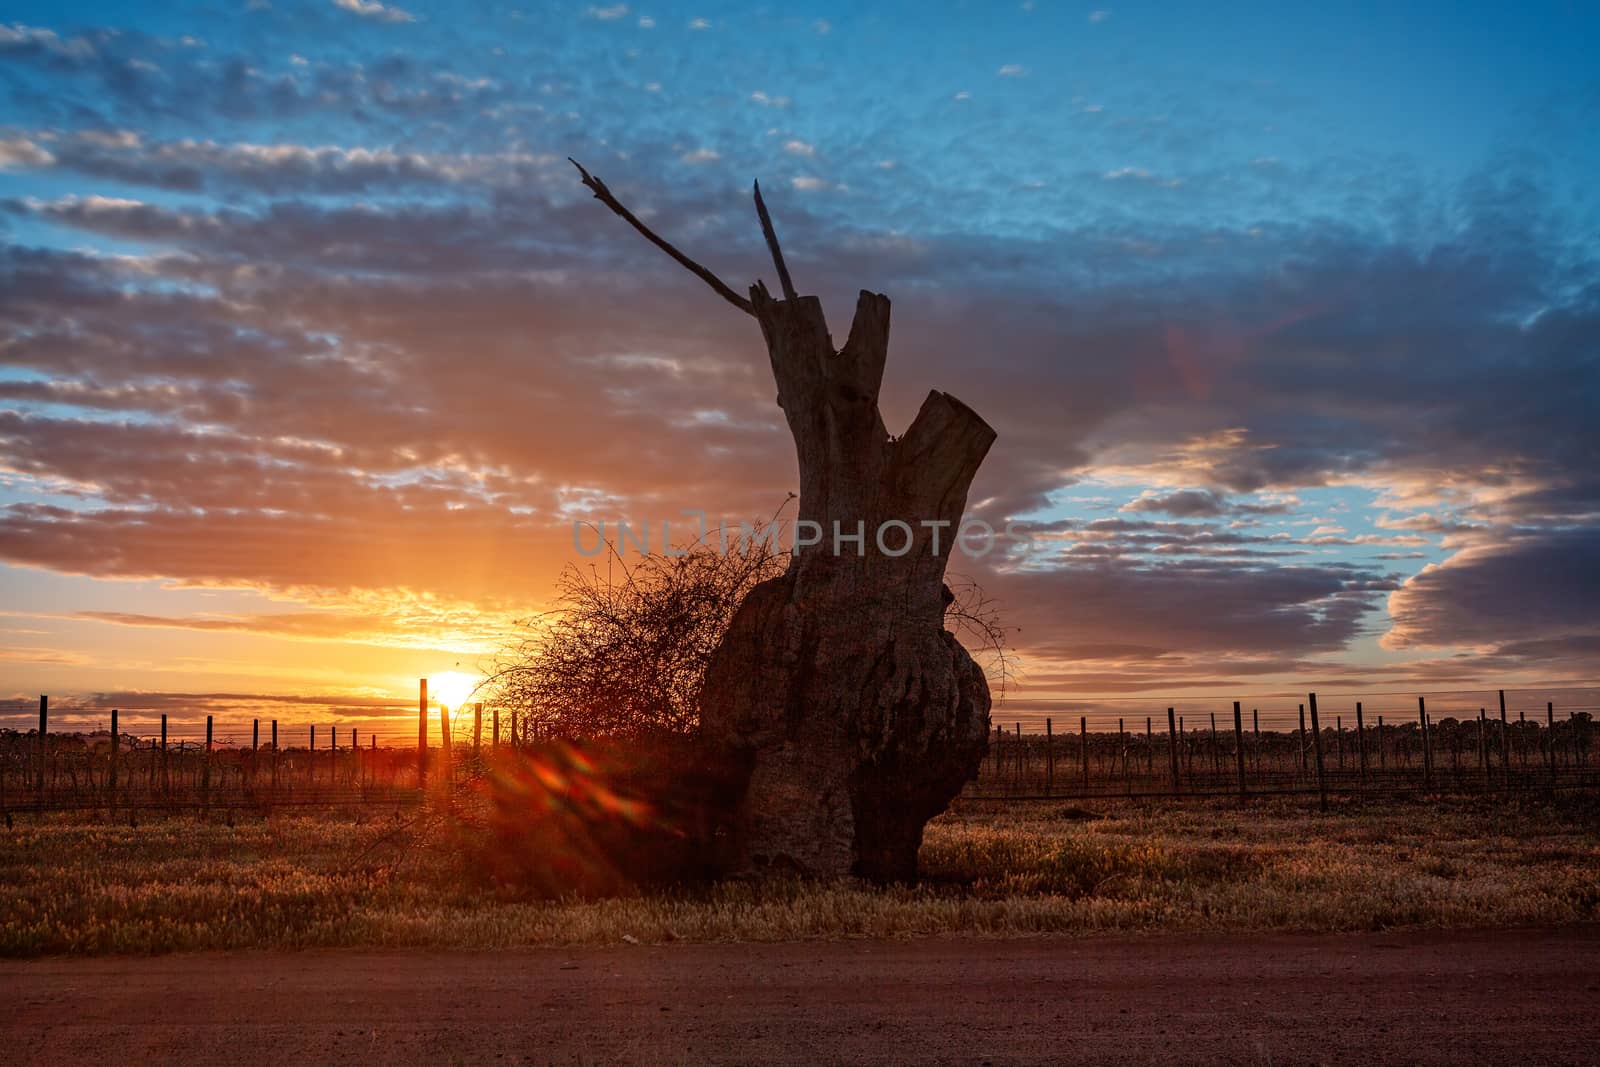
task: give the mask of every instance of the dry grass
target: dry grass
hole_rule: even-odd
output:
[[[0,954],[137,953],[244,947],[423,946],[474,948],[682,940],[727,941],[1137,931],[1315,930],[1570,923],[1600,919],[1600,822],[1593,799],[1555,803],[1489,798],[1426,805],[1386,800],[1319,816],[1302,801],[1259,801],[1242,813],[1236,804],[1096,802],[1088,812],[1062,803],[968,805],[930,826],[922,856],[929,882],[915,889],[805,883],[731,884],[706,889],[588,902],[531,900],[475,883],[448,848],[401,852],[381,842],[391,824],[368,816],[278,816],[235,826],[178,817],[131,829],[59,815],[0,832]]]

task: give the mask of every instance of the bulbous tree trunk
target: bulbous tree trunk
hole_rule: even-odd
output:
[[[785,294],[776,300],[759,281],[746,300],[646,228],[581,166],[582,179],[604,203],[760,324],[800,467],[798,534],[817,543],[798,548],[785,574],[755,588],[739,608],[706,673],[701,706],[702,736],[750,774],[734,818],[733,866],[738,870],[787,869],[818,877],[855,874],[878,880],[913,879],[923,829],[976,773],[988,746],[990,696],[984,673],[943,623],[950,594],[943,580],[974,477],[996,433],[970,409],[947,393],[931,391],[904,436],[890,437],[877,406],[889,341],[890,301],[882,294],[860,293],[847,342],[835,350],[818,298],[796,295],[758,188],[756,206]]]

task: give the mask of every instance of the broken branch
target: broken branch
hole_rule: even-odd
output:
[[[792,301],[798,298],[783,257],[772,221],[761,194],[758,180],[754,184],[754,200],[762,230],[776,269],[785,299]]]
[[[724,299],[748,315],[756,314],[751,301],[737,294],[711,271],[692,260],[651,230],[615,197],[601,180],[593,176],[576,160],[569,157],[569,161],[578,169],[583,184],[592,190],[595,197],[632,226],[647,239],[692,273],[699,277]],[[784,272],[785,288],[788,293],[787,276]],[[772,246],[776,255],[775,242]],[[780,260],[779,269],[783,270]]]

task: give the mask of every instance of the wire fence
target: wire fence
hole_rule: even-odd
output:
[[[1586,788],[1600,785],[1600,768],[1592,765],[1594,689],[1568,689],[1564,695],[1590,698],[1559,712],[1552,698],[1534,706],[1532,698],[1552,691],[1463,691],[1441,697],[1415,696],[1402,718],[1393,699],[1380,699],[1384,711],[1373,711],[1365,700],[1330,702],[1311,693],[1287,712],[1275,707],[1270,718],[1240,701],[1210,708],[1172,705],[1148,714],[1131,714],[1133,707],[1101,708],[1076,716],[1057,731],[1054,716],[1045,716],[1040,730],[1024,733],[1021,720],[994,728],[987,757],[964,796],[993,799],[1308,793],[1326,795],[1432,792],[1478,792],[1540,788]],[[1475,709],[1466,697],[1489,697]]]
[[[1591,759],[1598,689],[1567,688],[1512,691],[1467,690],[1407,697],[1382,693],[1305,699],[1288,705],[1280,695],[1251,703],[1188,701],[1155,711],[1139,701],[1104,701],[1057,726],[1053,714],[994,727],[987,755],[963,796],[991,799],[1321,794],[1375,794],[1592,788],[1600,784],[1600,767]],[[40,697],[33,725],[17,710],[0,708],[0,809],[37,809],[292,806],[415,803],[425,787],[479,771],[503,749],[524,747],[536,740],[518,715],[475,703],[456,712],[429,704],[424,688],[415,715],[415,732],[397,739],[360,726],[253,719],[220,737],[213,714],[180,730],[163,714],[128,720],[111,708],[105,729],[80,728],[102,710],[73,708],[74,731],[51,730],[49,697]]]
[[[24,728],[16,711],[0,715],[0,772],[0,811],[24,810],[233,808],[417,803],[426,788],[481,772],[500,753],[529,743],[520,718],[477,703],[452,714],[423,702],[409,744],[360,727],[250,719],[247,731],[236,726],[223,737],[212,714],[182,730],[164,714],[125,720],[120,709],[110,709],[104,729],[52,730],[48,695],[39,697],[36,724]],[[80,724],[90,715],[77,707],[70,717]]]

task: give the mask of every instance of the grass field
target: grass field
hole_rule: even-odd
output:
[[[1041,933],[1299,931],[1574,923],[1600,919],[1600,804],[1582,796],[1556,801],[1486,797],[1434,802],[1351,803],[1323,817],[1302,800],[1257,801],[1244,809],[1232,801],[988,804],[970,801],[929,826],[921,860],[927,881],[916,888],[787,882],[739,884],[589,902],[536,900],[480,883],[447,845],[413,846],[391,816],[366,812],[279,816],[229,825],[187,817],[148,821],[136,829],[79,816],[22,817],[0,836],[0,952],[7,955],[141,953],[230,948],[372,946],[485,948],[671,941],[756,941],[944,935],[1005,936]]]

